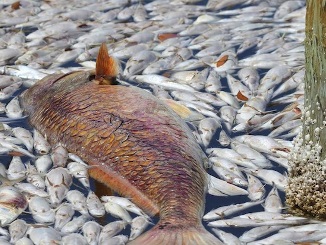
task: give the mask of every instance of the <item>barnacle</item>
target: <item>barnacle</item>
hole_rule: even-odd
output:
[[[289,181],[286,193],[286,203],[289,208],[289,212],[297,215],[301,215],[310,217],[314,217],[318,219],[326,219],[326,188],[324,171],[325,173],[325,160],[321,162],[320,155],[322,146],[311,141],[307,141],[307,134],[305,143],[302,139],[302,132],[300,132],[298,136],[294,139],[294,146],[293,150],[289,155],[289,166],[290,164]]]

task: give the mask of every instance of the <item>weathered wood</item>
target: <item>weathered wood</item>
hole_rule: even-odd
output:
[[[286,201],[290,212],[298,215],[311,216],[320,219],[326,219],[326,185],[325,181],[326,175],[326,160],[325,162],[326,151],[325,147],[326,139],[326,79],[326,0],[307,0],[305,54],[306,69],[305,80],[305,110],[303,113],[303,127],[302,132],[294,141],[294,148],[290,155],[289,162],[291,169],[289,175],[289,185],[286,192],[287,199]]]

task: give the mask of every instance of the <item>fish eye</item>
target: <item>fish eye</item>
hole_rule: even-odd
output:
[[[111,84],[116,85],[120,83],[118,82],[116,77],[112,77],[110,78]]]
[[[88,79],[90,80],[88,81],[91,81],[95,79],[95,74],[91,74]]]

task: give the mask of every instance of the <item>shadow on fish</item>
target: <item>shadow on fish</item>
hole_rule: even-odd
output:
[[[96,71],[79,71],[66,74],[52,74],[39,81],[32,87],[23,93],[20,99],[25,111],[29,116],[29,123],[46,136],[51,145],[55,145],[59,143],[63,144],[69,152],[75,153],[91,166],[89,171],[90,176],[116,191],[121,195],[129,198],[151,216],[159,214],[159,222],[150,230],[128,243],[133,245],[194,244],[221,244],[221,242],[203,227],[202,222],[207,184],[207,177],[204,167],[207,159],[185,122],[169,107],[148,92],[139,88],[116,85],[115,79],[118,74],[118,66],[114,59],[108,55],[106,46],[102,43],[96,63]]]

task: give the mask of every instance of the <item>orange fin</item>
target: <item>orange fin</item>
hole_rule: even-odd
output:
[[[123,196],[131,199],[135,204],[143,209],[148,215],[153,216],[159,213],[159,208],[147,197],[134,186],[127,180],[115,172],[111,170],[106,165],[102,165],[95,161],[89,161],[89,163],[92,167],[88,170],[90,177],[110,188]]]
[[[203,226],[197,227],[176,227],[172,225],[174,224],[166,225],[160,221],[157,225],[134,240],[128,242],[128,245],[141,245],[145,244],[152,245],[189,245],[224,245],[221,241],[212,234],[208,232]]]
[[[191,110],[187,107],[180,103],[174,100],[170,99],[162,99],[167,105],[183,119],[188,122],[201,120],[201,119],[205,118],[201,114]]]
[[[116,82],[116,78],[118,74],[119,70],[119,66],[118,63],[113,57],[109,56],[107,47],[105,43],[102,43],[100,48],[99,51],[96,62],[96,74],[95,79],[98,80],[100,85],[108,85],[115,84]]]

